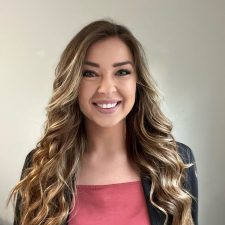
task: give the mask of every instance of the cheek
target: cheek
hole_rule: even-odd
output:
[[[135,80],[131,80],[128,82],[124,82],[121,86],[124,94],[127,98],[131,98],[135,97],[136,89],[136,82]]]
[[[89,95],[90,95],[89,93],[90,89],[88,89],[87,85],[83,83],[81,83],[79,87],[78,101],[81,112],[85,114],[85,113],[87,110],[87,106],[89,99]]]
[[[79,93],[78,97],[79,101],[85,100],[89,99],[92,95],[93,91],[93,87],[92,86],[87,84],[88,83],[81,82],[79,89]]]

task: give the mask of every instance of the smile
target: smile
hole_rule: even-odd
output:
[[[118,103],[115,103],[111,104],[98,104],[96,105],[102,108],[112,108],[116,106],[117,104]]]
[[[98,111],[102,113],[106,113],[106,114],[115,112],[118,108],[121,102],[120,100],[119,102],[111,104],[98,104],[94,103],[94,105]]]

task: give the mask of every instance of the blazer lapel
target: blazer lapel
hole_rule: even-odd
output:
[[[151,204],[149,199],[151,186],[151,180],[143,177],[141,177],[141,180],[144,193],[146,201],[148,212],[151,223],[151,225],[163,225],[165,220],[165,215],[161,211]]]

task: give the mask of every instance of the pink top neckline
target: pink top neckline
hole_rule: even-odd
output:
[[[76,203],[72,210],[70,214],[69,221],[68,225],[82,225],[86,224],[93,225],[99,224],[97,225],[122,225],[126,224],[133,225],[151,225],[150,219],[146,205],[146,201],[144,195],[141,180],[117,183],[93,185],[77,184],[78,193]]]
[[[96,185],[77,185],[77,188],[80,189],[96,189],[109,188],[117,186],[127,186],[140,184],[141,180],[137,180],[139,181],[131,181],[127,182],[115,183],[110,184]]]

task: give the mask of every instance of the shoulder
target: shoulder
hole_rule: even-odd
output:
[[[176,143],[178,147],[178,152],[180,156],[184,162],[185,163],[194,163],[195,161],[195,159],[192,149],[188,146],[180,142],[176,142]]]
[[[25,173],[26,169],[30,168],[32,165],[32,161],[33,155],[36,150],[36,149],[37,148],[33,149],[26,155],[22,170],[21,176],[20,179],[22,179],[25,175]]]
[[[37,149],[34,149],[32,150],[27,154],[25,159],[25,163],[29,165],[32,163],[32,159],[33,155],[36,150]]]

